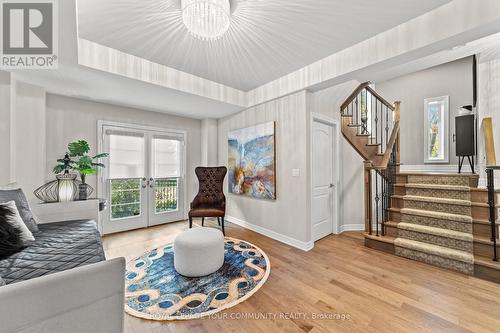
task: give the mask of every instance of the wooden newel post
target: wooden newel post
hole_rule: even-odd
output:
[[[372,211],[371,207],[372,203],[371,192],[371,186],[372,182],[371,177],[371,171],[372,165],[371,161],[364,161],[364,194],[365,216],[365,231],[371,235],[373,230],[372,225]]]

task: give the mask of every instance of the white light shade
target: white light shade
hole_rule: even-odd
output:
[[[219,38],[226,33],[229,28],[230,22],[230,5],[229,0],[181,0],[182,16],[183,22],[191,34],[198,38],[205,40],[214,40]]]
[[[59,175],[56,176],[58,182],[58,202],[66,202],[73,201],[75,197],[77,188],[74,184],[74,182],[77,176],[73,174],[66,173]]]

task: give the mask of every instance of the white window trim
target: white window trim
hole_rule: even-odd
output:
[[[434,164],[449,163],[449,96],[439,96],[441,97],[436,97],[424,99],[424,110],[423,114],[424,122],[423,130],[424,134],[424,163],[429,164]],[[429,124],[428,119],[428,105],[435,102],[440,102],[444,103],[443,117],[442,118],[444,130],[443,131],[443,149],[444,159],[429,159],[428,154],[428,128]]]

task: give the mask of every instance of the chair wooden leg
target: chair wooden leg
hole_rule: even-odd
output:
[[[221,225],[220,221],[220,217],[217,217],[218,225],[220,226]]]
[[[224,217],[222,217],[221,220],[221,225],[223,234],[225,237],[224,222]]]
[[[190,216],[189,221],[189,228],[192,228],[192,219]]]
[[[204,222],[205,218],[203,216],[202,218],[202,226],[204,226]]]

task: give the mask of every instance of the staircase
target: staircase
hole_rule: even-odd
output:
[[[367,82],[359,86],[341,106],[342,124],[342,134],[363,158],[365,166],[365,246],[381,250],[410,259],[495,281],[500,283],[500,264],[493,260],[494,250],[498,246],[492,237],[497,238],[498,224],[492,224],[490,220],[496,221],[495,207],[490,211],[488,194],[488,190],[478,188],[478,175],[415,173],[400,173],[399,164],[400,102],[390,104],[374,91]],[[500,193],[492,195],[496,198]]]

